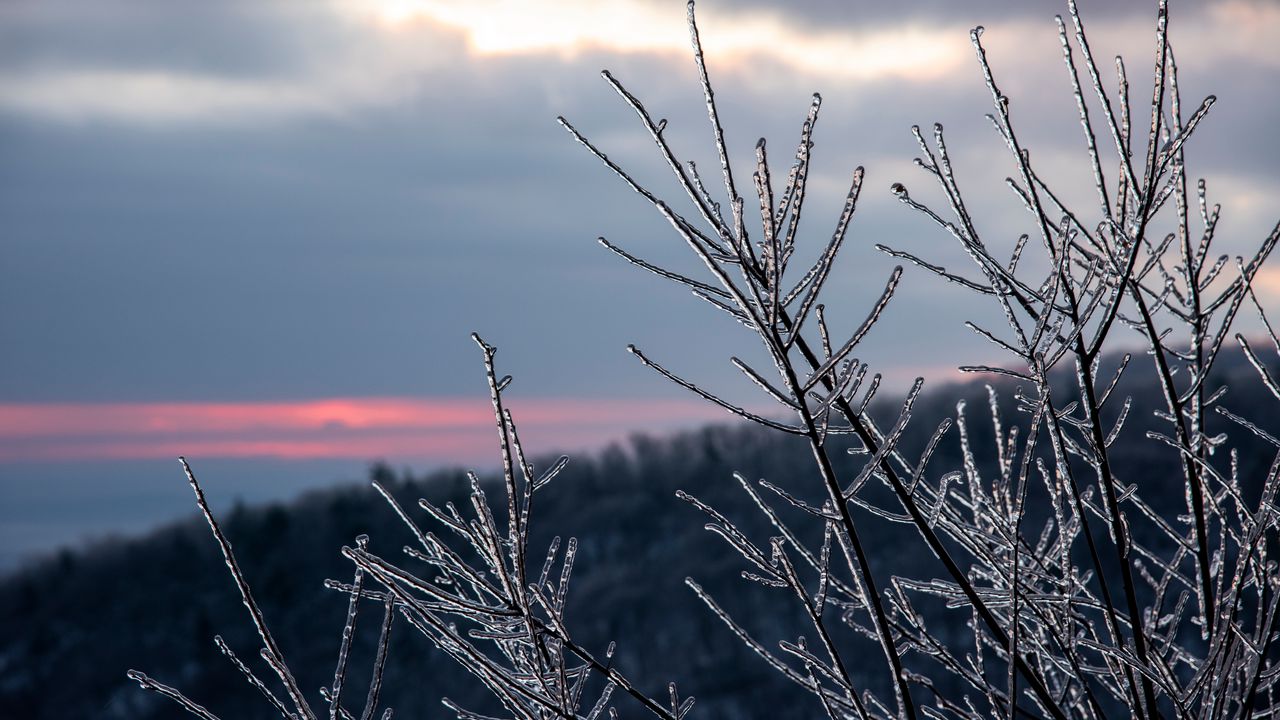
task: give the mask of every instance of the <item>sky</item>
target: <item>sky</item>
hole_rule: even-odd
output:
[[[599,235],[653,261],[694,272],[696,263],[651,208],[584,151],[555,121],[562,115],[661,196],[679,193],[636,117],[598,75],[606,67],[662,119],[677,154],[713,169],[714,154],[680,0],[378,0],[244,1],[9,0],[0,14],[0,566],[80,537],[138,530],[192,509],[175,457],[185,453],[217,501],[276,499],[361,474],[374,459],[419,470],[444,465],[493,466],[497,446],[475,332],[499,348],[499,372],[515,375],[510,399],[533,451],[588,450],[636,431],[661,432],[727,418],[648,371],[624,351],[627,344],[748,407],[769,407],[727,362],[760,353],[742,329],[675,286],[626,265],[595,242]],[[960,267],[964,258],[948,237],[896,201],[887,188],[899,181],[928,198],[909,127],[941,122],[983,235],[1011,244],[1027,223],[1002,181],[1013,164],[984,119],[990,103],[967,34],[978,23],[1017,127],[1035,162],[1071,202],[1089,203],[1092,186],[1053,19],[1066,3],[1042,1],[701,0],[697,16],[733,159],[748,168],[757,137],[769,137],[781,174],[814,91],[823,95],[800,253],[816,251],[831,233],[853,167],[866,166],[867,181],[826,301],[835,332],[856,328],[896,262],[873,249],[884,242]],[[1280,216],[1280,51],[1280,4],[1258,0],[1171,1],[1171,34],[1187,107],[1212,92],[1219,100],[1188,149],[1192,171],[1223,206],[1222,252],[1241,253],[1258,244]],[[983,302],[909,268],[898,296],[860,355],[900,393],[918,375],[945,382],[958,365],[994,361],[994,350],[962,326],[991,316]],[[1150,84],[1154,2],[1079,0],[1097,55],[1127,57],[1137,105]],[[1280,271],[1273,262],[1257,281],[1263,302],[1280,307]]]

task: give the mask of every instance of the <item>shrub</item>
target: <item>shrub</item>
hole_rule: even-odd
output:
[[[772,537],[756,538],[691,494],[680,493],[745,563],[744,579],[775,595],[779,615],[800,614],[806,634],[766,644],[690,578],[688,587],[767,665],[813,695],[830,717],[1264,717],[1272,715],[1280,577],[1275,561],[1280,455],[1260,477],[1242,476],[1240,458],[1223,426],[1280,446],[1261,426],[1226,409],[1211,373],[1240,310],[1256,309],[1278,354],[1280,345],[1250,284],[1280,236],[1278,225],[1249,260],[1211,254],[1219,215],[1201,180],[1191,201],[1183,147],[1215,101],[1211,96],[1186,113],[1167,33],[1167,1],[1157,11],[1155,73],[1145,137],[1135,137],[1125,65],[1116,58],[1118,94],[1108,94],[1075,3],[1058,23],[1063,56],[1094,178],[1095,207],[1073,208],[1038,174],[1019,138],[977,28],[970,35],[995,111],[989,116],[1017,171],[1007,182],[1027,212],[1029,231],[1004,251],[980,236],[950,159],[942,126],[912,130],[921,150],[916,164],[939,188],[946,207],[927,206],[897,182],[890,191],[957,241],[974,264],[967,274],[890,247],[878,248],[989,299],[1007,321],[999,330],[968,324],[1008,356],[1001,366],[961,368],[998,376],[981,433],[961,404],[920,450],[900,443],[923,386],[917,379],[887,423],[869,412],[881,379],[852,355],[896,292],[903,269],[895,268],[862,324],[844,341],[831,338],[820,296],[846,235],[864,180],[858,167],[831,236],[810,267],[792,269],[821,99],[814,95],[788,175],[776,188],[763,138],[757,145],[750,207],[732,167],[690,4],[688,25],[720,163],[725,203],[718,201],[693,164],[681,165],[648,109],[607,71],[603,76],[638,116],[693,208],[692,219],[649,190],[561,117],[570,134],[656,209],[706,268],[706,281],[649,263],[602,239],[603,244],[628,262],[680,284],[753,332],[774,366],[766,372],[733,357],[732,364],[787,412],[777,420],[705,390],[631,347],[638,359],[665,378],[746,420],[807,442],[817,471],[815,484],[736,480],[773,527]],[[479,338],[502,450],[500,501],[472,474],[469,510],[420,502],[420,510],[443,534],[423,529],[382,485],[374,483],[417,542],[405,553],[431,567],[426,575],[369,552],[364,536],[341,552],[355,566],[353,581],[327,583],[350,597],[333,682],[321,692],[330,718],[349,717],[343,694],[351,636],[364,606],[378,606],[381,636],[361,719],[374,717],[392,627],[423,635],[483,683],[513,718],[599,717],[624,695],[657,717],[681,720],[693,707],[672,682],[665,697],[651,697],[613,663],[614,651],[578,644],[563,613],[577,541],[556,539],[536,557],[529,543],[536,499],[564,465],[564,458],[538,473],[526,457],[494,363],[495,349]],[[286,664],[186,461],[187,477],[264,645],[261,655],[285,691],[282,698],[219,641],[219,646],[283,717],[317,717]],[[1125,329],[1140,336],[1164,398],[1154,413],[1161,427],[1142,436],[1121,435],[1135,400],[1115,392],[1132,359],[1108,353]],[[1179,467],[1185,508],[1158,498],[1173,484],[1166,477],[1119,478],[1113,464],[1116,441],[1151,443]],[[905,574],[860,534],[869,521],[901,525],[936,558],[931,575]],[[959,468],[932,468],[933,451],[954,426],[964,455]],[[130,677],[207,719],[214,715],[174,689],[133,670]],[[1280,386],[1243,335],[1233,337],[1276,400]],[[857,461],[852,473],[837,456],[847,450]],[[481,717],[444,700],[460,719]]]

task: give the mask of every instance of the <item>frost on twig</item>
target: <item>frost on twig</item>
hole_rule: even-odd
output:
[[[643,693],[613,665],[613,646],[594,652],[573,639],[565,615],[567,593],[577,552],[577,540],[554,538],[540,561],[531,556],[529,542],[535,499],[565,465],[564,457],[540,474],[528,460],[513,418],[503,399],[506,383],[498,379],[494,369],[495,348],[473,335],[482,352],[491,395],[502,463],[502,488],[505,511],[499,517],[479,477],[471,474],[471,519],[450,505],[441,509],[422,499],[420,507],[446,534],[421,530],[386,488],[375,485],[421,546],[405,552],[430,568],[431,577],[424,577],[360,547],[344,547],[342,553],[381,588],[389,610],[393,605],[406,622],[482,682],[505,709],[517,718],[598,717],[608,708],[613,693],[621,691],[661,718],[682,718],[693,702],[688,697],[673,710]],[[446,699],[445,704],[461,718],[481,717]]]

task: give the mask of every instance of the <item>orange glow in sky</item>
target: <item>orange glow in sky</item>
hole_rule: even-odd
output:
[[[496,451],[496,427],[491,406],[486,399],[372,398],[337,398],[281,402],[198,403],[0,403],[0,461],[159,458],[185,454],[200,457],[273,457],[289,459],[340,458],[365,459],[427,459],[445,462],[468,461],[487,448]],[[623,437],[634,428],[695,424],[728,418],[723,411],[694,400],[592,399],[522,399],[509,403],[523,437],[537,440],[539,451],[580,448]]]

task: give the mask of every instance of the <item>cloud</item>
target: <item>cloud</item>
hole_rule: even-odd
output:
[[[680,7],[634,0],[545,2],[401,0],[346,2],[336,0],[308,13],[254,12],[238,5],[213,22],[207,9],[190,16],[174,11],[148,17],[127,1],[111,3],[130,23],[104,12],[81,18],[61,4],[10,7],[7,18],[23,32],[0,33],[0,40],[12,41],[0,79],[0,110],[61,121],[102,121],[150,124],[223,124],[338,115],[403,103],[422,87],[440,83],[447,74],[470,73],[497,59],[522,57],[569,66],[585,56],[658,56],[688,61],[689,39]],[[839,81],[884,81],[931,82],[949,76],[970,58],[965,26],[930,27],[909,23],[823,30],[807,27],[778,11],[736,11],[707,2],[701,12],[706,49],[716,69],[772,77],[792,72]],[[112,50],[84,26],[95,20],[123,42]],[[157,42],[156,37],[182,38],[182,43]],[[307,42],[312,35],[326,39],[326,43]],[[148,27],[150,35],[137,33],[137,25]]]
[[[82,18],[65,3],[18,5],[4,12],[11,29],[0,36],[8,45],[0,74],[0,111],[66,122],[102,121],[151,125],[275,122],[318,117],[349,117],[411,103],[420,93],[452,85],[451,76],[508,70],[501,60],[525,57],[563,74],[586,58],[661,57],[687,64],[690,44],[680,5],[639,0],[528,2],[508,0],[336,0],[289,12],[237,2],[220,12],[205,8],[146,14],[134,3],[116,0]],[[890,13],[861,2],[849,13],[817,1],[784,11],[752,4],[705,2],[698,7],[703,40],[713,72],[732,75],[734,83],[775,91],[799,80],[856,93],[869,85],[896,83],[937,89],[970,78],[975,71],[967,33],[975,17],[986,17],[994,62],[1015,57],[1023,72],[1013,77],[1025,90],[1043,86],[1028,76],[1062,77],[1048,8],[1029,3],[1012,13],[983,4],[987,12],[957,11],[936,3],[908,3]],[[1180,57],[1199,67],[1275,68],[1280,62],[1269,41],[1280,31],[1280,7],[1244,0],[1222,0],[1179,13],[1173,30]],[[1115,51],[1147,54],[1152,19],[1131,8],[1123,13],[1086,8],[1096,51],[1105,59]],[[103,43],[104,32],[122,42]]]
[[[382,0],[342,5],[355,16],[367,18],[393,32],[407,30],[423,23],[457,29],[466,36],[468,48],[478,56],[552,53],[570,58],[584,52],[689,54],[690,38],[673,5],[631,0],[564,0],[554,3],[534,3],[505,0],[474,0],[464,3],[441,0]],[[702,39],[707,50],[719,64],[744,64],[763,58],[799,70],[848,79],[934,79],[952,71],[958,50],[967,46],[965,36],[952,28],[934,29],[912,25],[882,26],[866,30],[845,28],[823,31],[799,27],[787,14],[776,11],[727,9],[708,2],[699,12],[704,28],[715,28]]]
[[[327,117],[349,117],[362,111],[404,102],[424,78],[466,55],[457,38],[422,31],[409,38],[377,32],[336,11],[331,3],[277,4],[235,1],[211,4],[181,0],[161,7],[129,0],[107,0],[87,6],[81,3],[52,0],[47,3],[16,3],[0,8],[0,111],[63,122],[103,121],[144,125],[220,125]]]
[[[177,122],[235,120],[247,115],[259,122],[280,115],[330,113],[338,109],[332,99],[297,84],[239,80],[213,76],[147,71],[108,71],[87,69],[0,76],[0,94],[8,110],[65,121],[90,119],[151,124],[165,124]]]

